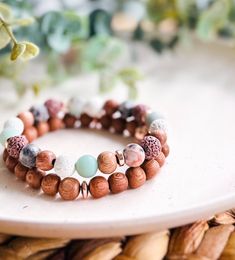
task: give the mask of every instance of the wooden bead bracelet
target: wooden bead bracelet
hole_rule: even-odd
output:
[[[81,192],[83,198],[87,198],[91,194],[93,198],[100,198],[110,193],[116,194],[128,189],[128,187],[134,189],[143,185],[145,181],[154,177],[163,165],[169,153],[169,147],[167,143],[167,130],[166,121],[157,113],[151,111],[146,105],[135,105],[128,101],[120,104],[113,100],[108,100],[103,104],[101,100],[97,99],[93,99],[87,102],[79,98],[72,98],[66,107],[62,102],[53,99],[47,100],[44,104],[31,107],[29,111],[23,112],[16,117],[10,119],[5,122],[3,130],[0,135],[0,141],[5,148],[3,155],[3,160],[10,172],[13,172],[18,179],[26,181],[29,186],[35,189],[41,189],[46,195],[55,196],[58,192],[63,200],[75,200]],[[54,153],[50,151],[41,151],[36,145],[32,143],[35,139],[49,132],[65,128],[78,128],[85,127],[105,129],[116,133],[134,137],[135,142],[129,144],[121,151],[111,152],[107,151],[100,153],[97,159],[90,155],[83,155],[75,162],[69,156],[61,155],[56,157]],[[76,171],[82,178],[91,178],[88,184],[85,180],[80,184],[79,180],[71,175]],[[124,174],[116,170],[117,167],[126,165],[129,167]],[[103,176],[95,176],[98,170],[105,175]],[[108,180],[104,176],[109,174]],[[53,169],[55,173],[51,172]]]

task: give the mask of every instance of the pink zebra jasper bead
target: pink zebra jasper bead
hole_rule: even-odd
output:
[[[7,151],[10,156],[14,158],[18,158],[21,151],[28,143],[28,142],[27,138],[23,135],[19,136],[15,136],[8,139],[7,144]]]
[[[44,104],[46,107],[51,118],[52,117],[57,117],[58,113],[62,110],[63,106],[63,103],[57,100],[53,99],[48,99]]]
[[[142,146],[145,152],[145,155],[147,160],[154,159],[160,154],[161,150],[161,144],[159,140],[156,137],[152,136],[146,136],[141,142],[141,146]]]
[[[144,162],[145,158],[145,153],[143,149],[140,145],[133,143],[127,145],[123,152],[125,160],[125,163],[130,167],[137,167],[139,166]]]

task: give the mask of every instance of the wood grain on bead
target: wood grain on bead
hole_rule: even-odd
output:
[[[116,119],[112,119],[112,125],[116,133],[121,134],[122,134],[126,127],[126,120],[122,118],[114,118]]]
[[[23,181],[27,180],[26,179],[26,175],[29,169],[29,168],[26,167],[20,163],[19,163],[15,166],[14,170],[15,176],[19,179]]]
[[[10,156],[8,156],[5,163],[7,168],[10,172],[14,173],[15,166],[17,165],[18,161],[19,160]]]
[[[54,162],[56,158],[55,154],[53,152],[47,150],[39,152],[36,158],[36,167],[44,171],[48,171],[52,169],[54,166]]]
[[[59,193],[62,198],[62,199],[67,200],[74,200],[78,197],[80,190],[80,184],[78,180],[74,178],[70,177],[66,177],[68,178],[64,178],[60,183],[59,188]]]
[[[162,151],[166,158],[167,156],[168,158],[168,156],[170,152],[170,148],[168,144],[166,142],[162,148]]]
[[[5,150],[4,148],[4,151],[2,157],[4,162],[6,162],[7,158],[9,155],[6,148]]]
[[[80,120],[82,127],[89,127],[89,126],[93,120],[93,118],[88,115],[84,113],[82,115],[81,113]]]
[[[18,116],[22,121],[24,124],[25,129],[29,128],[29,127],[33,126],[34,122],[34,118],[33,114],[29,111],[24,111],[26,112],[21,112]]]
[[[76,124],[77,119],[76,117],[72,115],[67,113],[64,117],[63,120],[64,123],[66,128],[74,128],[75,126],[75,122]]]
[[[100,154],[97,159],[98,165],[99,170],[103,173],[107,174],[111,174],[112,173],[116,170],[117,166],[117,160],[115,154],[111,152],[105,151]]]
[[[150,160],[146,160],[141,166],[145,172],[146,176],[147,181],[148,180],[152,178],[158,173],[160,169],[160,165],[159,164],[156,160],[152,159]]]
[[[25,135],[29,142],[30,143],[36,139],[37,139],[38,135],[38,133],[36,127],[32,126],[27,128],[26,128],[23,133],[23,135]]]
[[[91,195],[95,198],[100,198],[106,196],[109,192],[109,186],[108,182],[104,177],[100,176],[95,176],[97,177],[92,178],[89,184],[89,188]]]
[[[27,172],[26,177],[26,181],[29,186],[34,189],[39,189],[41,187],[41,183],[43,176],[44,178],[45,172],[35,168],[34,168],[32,169],[31,169]]]
[[[39,122],[36,127],[37,129],[38,137],[42,136],[49,132],[50,129],[48,123],[46,122]]]
[[[130,188],[135,189],[141,186],[145,183],[146,179],[146,176],[144,170],[140,167],[129,167],[126,172],[126,176],[127,176]]]
[[[128,180],[125,174],[118,172],[116,172],[109,176],[108,181],[111,192],[115,194],[118,193],[122,192],[126,190],[127,190],[128,186]]]
[[[44,176],[41,183],[41,187],[44,193],[50,196],[55,196],[57,194],[60,182],[60,177],[58,175],[54,174],[49,174],[45,176]]]
[[[159,164],[161,168],[164,164],[165,162],[165,156],[162,151],[155,159]]]
[[[154,134],[154,135],[160,142],[162,146],[166,143],[167,139],[167,135],[165,131],[161,130],[157,130]]]
[[[63,129],[65,125],[64,124],[63,120],[59,118],[55,117],[51,118],[48,120],[48,122],[49,125],[50,131],[54,131],[58,130]]]

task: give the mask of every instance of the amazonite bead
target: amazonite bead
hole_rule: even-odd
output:
[[[17,130],[17,134],[15,135],[21,135],[23,133],[24,129],[24,124],[22,120],[17,117],[14,117],[9,119],[5,122],[4,127],[4,129],[13,129]]]
[[[96,173],[98,168],[98,164],[96,158],[90,155],[82,155],[77,161],[75,165],[75,167],[79,175],[85,178],[88,178],[93,177]]]
[[[164,117],[159,113],[152,111],[151,111],[147,113],[146,118],[146,123],[148,127],[150,126],[152,122],[158,119],[160,119]]]
[[[18,133],[20,132],[16,129],[12,128],[5,128],[0,134],[0,142],[4,147],[6,143],[9,138],[20,135]]]

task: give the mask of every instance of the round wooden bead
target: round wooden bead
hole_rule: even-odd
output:
[[[23,181],[27,180],[26,179],[26,175],[29,169],[29,168],[26,167],[20,163],[19,163],[15,166],[14,170],[15,176],[19,179]]]
[[[55,196],[58,191],[59,186],[60,182],[60,177],[58,175],[54,174],[49,174],[45,176],[44,176],[41,183],[41,187],[44,193],[50,196]]]
[[[141,186],[145,183],[146,179],[146,176],[144,170],[140,167],[129,167],[126,172],[126,176],[127,176],[130,188],[135,189]]]
[[[78,197],[80,190],[80,184],[78,180],[74,178],[70,177],[68,177],[64,179],[60,182],[59,189],[59,193],[62,198],[62,199],[67,200],[74,200]]]
[[[47,121],[49,118],[49,114],[47,108],[43,105],[35,105],[30,108],[30,112],[32,113],[34,117],[35,123],[38,123],[43,121]]]
[[[8,156],[5,163],[7,168],[10,172],[14,173],[15,166],[17,165],[18,161],[17,159],[10,156]]]
[[[49,129],[49,124],[46,122],[39,122],[36,127],[37,131],[38,137],[42,136],[49,132],[50,128]]]
[[[170,152],[170,148],[168,144],[166,142],[162,148],[162,151],[166,158],[167,156],[168,158],[168,156]]]
[[[116,170],[117,166],[117,160],[115,154],[111,152],[105,151],[100,154],[97,159],[98,165],[99,170],[103,173],[108,174],[110,174]]]
[[[22,149],[20,153],[19,158],[20,163],[29,168],[31,168],[35,167],[36,163],[36,157],[39,152],[40,152],[40,148],[33,144],[28,144]]]
[[[34,122],[34,118],[33,114],[29,111],[24,111],[26,112],[22,112],[18,115],[18,119],[19,117],[22,121],[24,125],[24,127],[25,129],[30,127],[33,126]]]
[[[47,109],[50,116],[51,117],[57,117],[58,113],[62,110],[63,106],[63,102],[53,99],[48,99],[50,100],[47,100],[44,104]]]
[[[128,180],[125,174],[118,172],[116,172],[109,176],[108,181],[111,192],[115,194],[118,193],[122,192],[126,190],[127,190],[128,186]]]
[[[141,141],[148,133],[148,129],[145,125],[143,126],[137,127],[135,133],[134,137],[139,141]]]
[[[103,108],[105,111],[107,115],[111,116],[118,110],[119,104],[117,101],[113,100],[107,100],[104,105]]]
[[[20,136],[15,136],[8,139],[7,144],[7,151],[10,156],[16,158],[18,158],[21,151],[28,143],[28,141],[24,135]]]
[[[149,108],[146,105],[140,104],[133,107],[132,111],[132,115],[134,116],[136,121],[137,121],[139,125],[143,125],[145,123],[146,117],[147,112]]]
[[[75,124],[77,120],[78,119],[74,116],[70,114],[66,114],[63,119],[63,121],[65,125],[66,128],[74,128]]]
[[[54,163],[54,167],[55,173],[59,175],[62,179],[63,178],[70,176],[74,173],[75,167],[75,161],[72,157],[65,155],[61,155],[57,157]]]
[[[148,180],[152,178],[158,173],[160,169],[160,165],[159,164],[156,160],[152,159],[150,160],[146,160],[141,166],[141,167],[145,172],[147,181]]]
[[[114,118],[116,119],[112,119],[112,125],[116,133],[121,134],[122,134],[126,127],[126,120],[122,118]]]
[[[24,129],[24,125],[23,121],[19,118],[18,117],[14,117],[9,119],[4,123],[4,129],[14,129],[18,132],[17,133],[16,135],[20,135],[22,134]]]
[[[77,161],[75,165],[75,167],[79,175],[85,178],[88,178],[93,177],[96,173],[98,168],[98,164],[96,158],[90,155],[82,155]]]
[[[112,118],[108,115],[103,115],[99,120],[100,124],[101,122],[102,128],[107,129],[109,129],[111,127],[112,123]]]
[[[100,198],[107,195],[109,192],[109,186],[108,182],[104,177],[100,176],[95,176],[97,177],[92,178],[89,184],[89,188],[91,195],[95,198]]]
[[[54,164],[56,157],[54,153],[50,151],[46,150],[38,153],[36,159],[36,167],[44,171],[48,171],[52,169],[54,166]]]
[[[24,130],[23,135],[25,135],[29,142],[30,143],[36,139],[37,139],[38,135],[38,133],[37,129],[33,126],[30,127]]]
[[[145,158],[145,153],[143,148],[139,145],[135,143],[130,143],[132,144],[128,144],[123,151],[123,153],[125,161],[126,164],[131,167],[137,167],[141,165],[144,162]]]
[[[154,135],[160,142],[162,146],[166,143],[167,139],[167,135],[165,131],[161,130],[157,130],[154,134]]]
[[[82,115],[81,113],[80,119],[81,125],[84,127],[89,127],[89,126],[93,120],[93,118],[88,115],[84,113]]]
[[[159,164],[161,168],[164,164],[165,162],[165,154],[164,156],[163,152],[159,152],[161,153],[155,158]]]
[[[161,151],[161,144],[159,140],[156,137],[152,136],[145,136],[143,140],[141,141],[141,145],[143,148],[145,152],[146,159],[148,160],[153,159],[157,157]]]
[[[4,151],[2,157],[4,162],[6,162],[7,158],[9,155],[6,148],[5,150],[4,148]]]
[[[126,123],[126,128],[131,136],[134,136],[135,134],[136,128],[138,127],[138,123],[134,120],[130,121]]]
[[[49,125],[50,131],[54,131],[64,128],[64,124],[62,119],[55,117],[51,118],[48,120],[48,122]]]
[[[29,186],[34,189],[39,189],[41,187],[41,183],[42,179],[45,174],[45,172],[35,168],[32,169],[31,169],[27,172],[26,177],[26,181]]]

